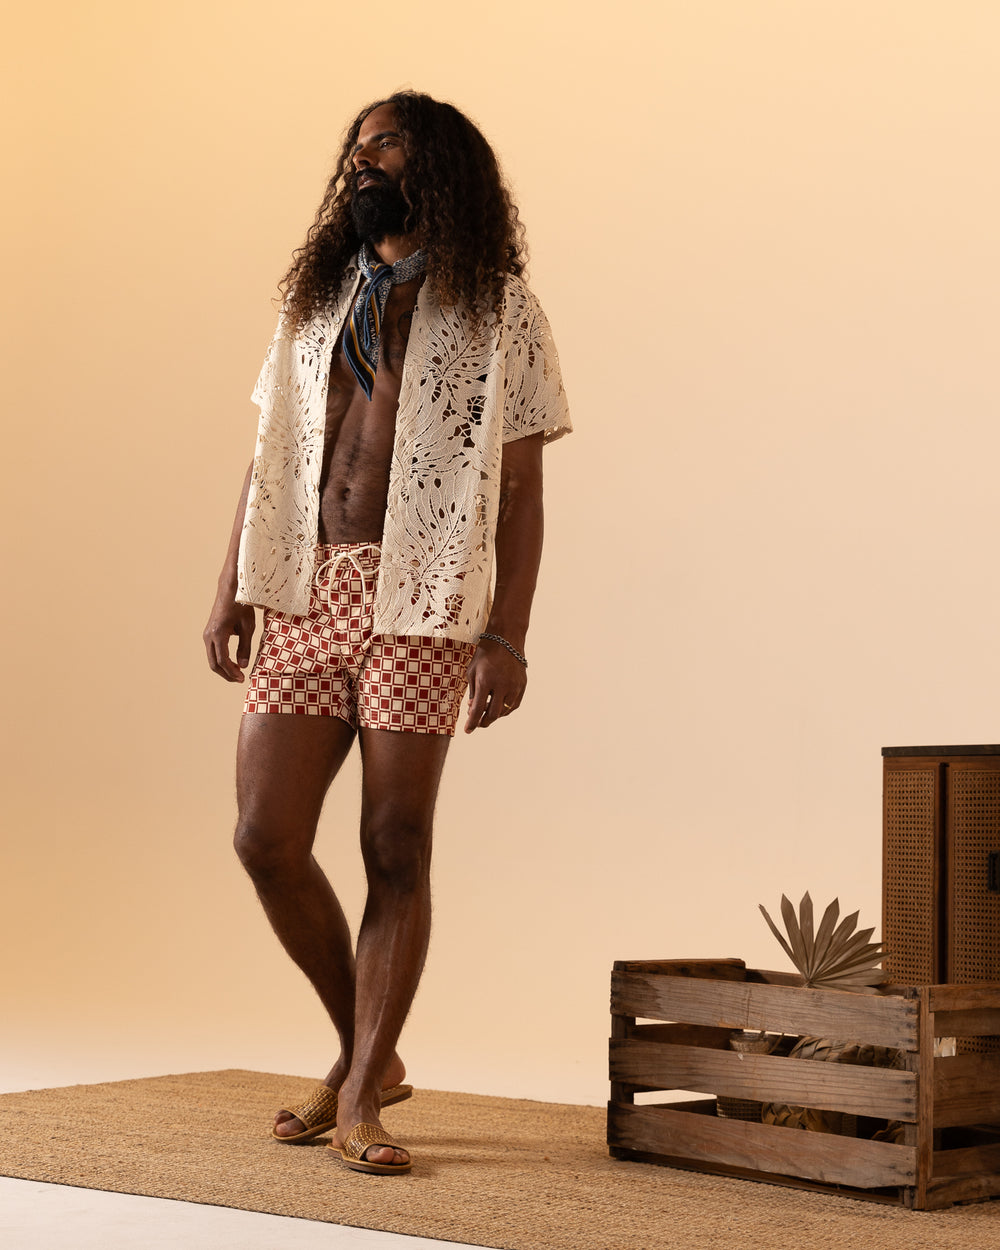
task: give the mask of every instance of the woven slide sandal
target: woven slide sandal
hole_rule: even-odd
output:
[[[343,1161],[354,1170],[372,1174],[387,1175],[403,1174],[411,1170],[412,1161],[398,1164],[386,1164],[371,1162],[364,1158],[365,1152],[372,1147],[387,1147],[395,1149],[404,1149],[380,1126],[362,1122],[355,1126],[348,1135],[343,1147],[338,1147],[332,1144],[327,1148],[339,1152]]]
[[[338,1099],[337,1093],[324,1084],[318,1084],[304,1103],[298,1106],[278,1109],[299,1119],[306,1127],[303,1131],[292,1135],[279,1135],[276,1130],[277,1126],[272,1128],[271,1135],[276,1141],[288,1144],[302,1143],[328,1132],[336,1126]],[[413,1093],[413,1086],[400,1084],[383,1090],[381,1096],[382,1108],[409,1099]]]

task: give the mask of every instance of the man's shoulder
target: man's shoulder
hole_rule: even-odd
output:
[[[505,276],[504,289],[505,300],[518,301],[534,306],[538,306],[538,301],[523,276],[517,274],[509,273]]]
[[[471,340],[489,352],[507,352],[511,340],[534,340],[547,331],[547,322],[539,301],[521,275],[505,274],[501,298],[496,306],[484,312],[464,304],[449,305],[441,304],[433,292],[426,285],[420,292],[417,305],[428,319],[431,326],[456,336],[471,335]]]
[[[508,273],[505,278],[503,302],[500,311],[500,319],[507,329],[523,333],[529,330],[542,310],[539,301],[522,276]]]

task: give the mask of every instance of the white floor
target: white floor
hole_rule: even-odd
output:
[[[333,1224],[180,1202],[0,1177],[0,1244],[13,1250],[159,1250],[183,1246],[185,1250],[448,1250],[471,1250],[467,1245],[354,1228]]]

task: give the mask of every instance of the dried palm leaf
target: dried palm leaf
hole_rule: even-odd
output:
[[[826,909],[818,927],[814,925],[813,903],[808,892],[802,898],[797,915],[793,905],[784,894],[781,900],[781,913],[785,928],[783,935],[762,904],[760,909],[769,927],[803,978],[804,985],[811,988],[839,989],[870,993],[887,979],[879,964],[885,953],[880,944],[871,942],[873,927],[855,933],[859,912],[854,912],[838,923],[840,916],[839,900],[835,899]]]
[[[806,1035],[800,1039],[789,1051],[789,1058],[833,1062],[857,1066],[892,1068],[902,1068],[902,1053],[891,1048]],[[857,1123],[855,1116],[836,1111],[765,1102],[761,1110],[761,1118],[763,1123],[827,1133],[856,1135]]]

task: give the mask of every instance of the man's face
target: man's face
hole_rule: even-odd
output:
[[[389,236],[405,233],[405,220],[410,207],[403,191],[403,175],[405,164],[405,150],[398,126],[395,106],[383,105],[373,110],[363,120],[352,156],[355,173],[351,210],[355,228],[362,238],[377,241]]]

